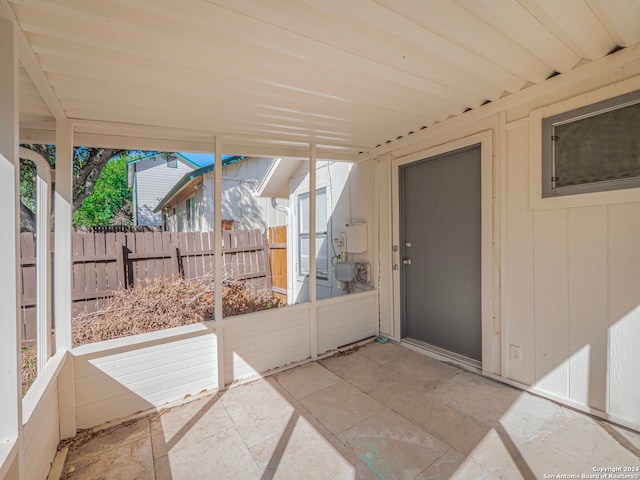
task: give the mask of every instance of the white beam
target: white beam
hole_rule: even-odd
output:
[[[21,31],[18,36],[19,54],[20,62],[25,69],[42,98],[45,103],[57,121],[62,121],[66,120],[66,114],[48,79],[24,35]]]
[[[127,135],[122,134],[74,132],[74,137],[76,144],[86,146],[108,148],[121,148],[135,150],[211,153],[212,137],[200,138],[196,135],[185,133],[167,132],[163,134],[156,132],[153,137],[149,132],[138,132],[132,125],[133,130]],[[238,140],[234,142],[225,140],[225,151],[229,154],[251,156],[308,158],[309,151],[308,147],[278,143],[274,140],[247,140],[245,141]],[[360,161],[365,154],[360,155],[358,151],[318,146],[316,147],[318,159],[351,162]],[[55,143],[55,131],[27,128],[20,131],[20,142],[25,143],[50,144]],[[107,132],[112,131],[108,127]]]
[[[0,210],[0,263],[2,270],[0,277],[0,304],[3,310],[0,318],[0,385],[0,442],[14,442],[18,439],[22,424],[19,350],[20,336],[20,296],[19,231],[19,207],[18,203],[19,187],[18,126],[18,63],[17,28],[14,23],[6,20],[0,20],[0,199],[2,206]],[[6,459],[0,457],[0,464]]]
[[[222,284],[223,268],[222,241],[222,173],[221,164],[223,156],[223,148],[222,139],[217,135],[214,140],[214,241],[214,317],[216,321],[217,356],[218,378],[218,390],[224,389],[226,385],[225,372],[224,329],[224,324],[222,304]]]

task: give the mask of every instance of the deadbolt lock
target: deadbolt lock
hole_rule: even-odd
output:
[[[404,259],[403,260],[403,264],[406,265],[410,265],[412,262],[410,258],[406,258]]]

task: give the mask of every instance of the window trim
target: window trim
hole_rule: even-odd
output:
[[[541,170],[541,194],[543,199],[563,197],[600,192],[605,192],[640,187],[640,176],[581,184],[557,187],[553,184],[555,161],[554,144],[552,139],[555,127],[572,123],[587,118],[593,117],[640,103],[640,89],[631,92],[550,116],[541,118],[542,161]]]

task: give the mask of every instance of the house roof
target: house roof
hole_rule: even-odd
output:
[[[202,167],[187,173],[178,181],[159,203],[154,209],[154,213],[161,211],[164,206],[171,202],[175,196],[176,196],[189,184],[200,177],[206,174],[214,171],[215,163]],[[248,157],[243,156],[223,156],[222,165],[223,168],[227,166],[242,161]]]
[[[289,180],[299,168],[304,159],[294,158],[277,158],[272,161],[256,189],[257,196],[264,197],[289,198]]]
[[[127,162],[128,165],[135,164],[153,157],[165,155],[165,152],[150,152],[136,159],[131,160]],[[200,166],[199,164],[186,157],[184,154],[178,153],[173,154],[182,162],[193,168],[199,168]]]
[[[21,141],[54,141],[55,120],[73,119],[77,142],[93,146],[203,152],[212,151],[214,133],[223,137],[224,150],[237,155],[304,156],[312,141],[320,157],[352,160],[384,150],[385,144],[541,82],[629,46],[624,58],[639,58],[640,51],[632,47],[640,42],[640,6],[636,0],[501,0],[380,0],[374,1],[311,0],[279,3],[223,0],[164,2],[103,0],[99,2],[0,0],[0,17],[15,19],[20,29],[20,113]]]
[[[200,153],[184,152],[180,152],[180,155],[184,158],[188,159],[199,167],[201,167],[213,164],[214,160],[214,155],[210,153]],[[231,155],[223,155],[222,158],[225,159],[231,157]]]

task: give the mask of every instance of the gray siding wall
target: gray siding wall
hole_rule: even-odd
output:
[[[160,154],[141,161],[135,164],[136,174],[133,199],[134,203],[134,224],[141,226],[158,226],[162,224],[162,216],[160,212],[153,213],[154,209],[162,199],[177,182],[187,173],[195,169],[178,159],[177,168],[168,167],[165,157]]]

